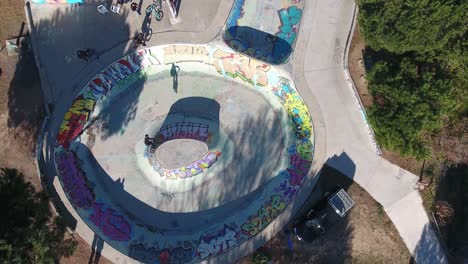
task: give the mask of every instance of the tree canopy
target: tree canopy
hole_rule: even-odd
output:
[[[467,52],[468,46],[468,1],[442,0],[417,0],[413,1],[393,0],[389,1],[379,0],[358,0],[359,10],[359,26],[368,46],[366,53],[371,54],[367,57],[369,89],[376,103],[368,109],[369,119],[376,133],[377,141],[387,149],[422,159],[434,151],[428,139],[427,134],[439,133],[443,130],[466,117],[468,106],[468,56]]]
[[[452,99],[456,91],[452,88],[450,80],[439,77],[437,73],[432,71],[431,66],[423,63],[419,63],[407,57],[400,57],[396,56],[389,60],[390,55],[386,55],[386,59],[377,61],[368,74],[369,88],[371,93],[375,99],[375,104],[368,109],[369,119],[375,131],[378,142],[388,149],[398,151],[402,154],[423,158],[429,153],[425,143],[421,138],[422,131],[433,131],[441,126],[441,117],[448,114],[451,110],[457,106],[457,101]]]
[[[65,230],[65,226],[61,217],[52,217],[48,196],[43,192],[36,192],[30,183],[25,182],[23,175],[15,169],[10,169],[2,168],[0,172],[0,210],[3,214],[0,218],[0,260],[4,263],[57,263],[61,256],[69,256],[73,253],[76,246],[75,240],[64,238]]]
[[[468,1],[446,0],[415,0],[411,1],[403,0],[357,0],[360,10],[359,21],[362,32],[367,43],[374,49],[385,49],[391,52],[401,54],[407,52],[430,52],[435,50],[439,50],[449,45],[449,43],[464,36],[468,25]]]

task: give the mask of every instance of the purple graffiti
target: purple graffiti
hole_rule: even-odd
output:
[[[128,222],[122,216],[115,214],[113,209],[109,208],[102,210],[104,205],[100,203],[93,203],[93,211],[90,216],[90,220],[102,231],[104,235],[116,241],[129,241],[130,237],[131,228]]]
[[[275,192],[280,194],[284,201],[287,202],[292,200],[295,195],[297,191],[297,189],[291,186],[287,181],[283,181],[280,185],[279,187],[275,188]],[[287,173],[286,171],[285,173]]]
[[[201,173],[206,169],[211,167],[217,160],[222,153],[218,151],[214,152],[210,151],[201,158],[201,159],[193,163],[181,168],[171,169],[167,169],[162,166],[156,159],[152,158],[152,156],[148,156],[148,158],[154,170],[155,170],[162,176],[166,178],[171,179],[187,178],[195,176]]]
[[[183,168],[179,169],[177,169],[169,170],[169,174],[171,175],[173,174],[180,178],[182,178],[191,177],[199,174],[203,172],[204,169],[209,168],[215,163],[217,159],[219,154],[210,151],[201,159]]]
[[[156,136],[161,144],[167,141],[177,139],[192,139],[205,142],[208,138],[208,132],[209,126],[205,124],[192,123],[188,122],[182,123],[177,123],[161,128],[159,132]]]
[[[91,207],[92,203],[94,200],[94,196],[92,192],[88,187],[86,183],[86,180],[81,169],[77,165],[75,153],[69,151],[64,152],[60,152],[58,155],[57,164],[58,171],[61,178],[64,190],[70,198],[72,204],[80,208],[86,209]]]
[[[293,186],[299,185],[301,184],[304,177],[307,176],[309,170],[312,162],[302,158],[297,154],[292,154],[291,157],[290,162],[290,166],[287,170],[290,175],[290,184]]]

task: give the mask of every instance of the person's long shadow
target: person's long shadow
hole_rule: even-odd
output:
[[[172,64],[170,72],[171,76],[173,79],[173,89],[176,94],[178,90],[178,71],[179,73],[180,69],[181,68],[173,63]]]
[[[102,250],[104,245],[104,240],[97,235],[95,233],[94,236],[91,248],[92,250],[92,252],[89,259],[88,264],[95,264],[99,263],[99,262],[101,255]]]

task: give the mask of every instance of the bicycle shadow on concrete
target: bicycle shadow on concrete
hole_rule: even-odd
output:
[[[276,65],[285,63],[287,61],[293,50],[290,44],[286,40],[274,35],[251,27],[243,26],[236,26],[238,25],[224,29],[223,38],[226,44],[236,51],[256,59],[267,63]]]

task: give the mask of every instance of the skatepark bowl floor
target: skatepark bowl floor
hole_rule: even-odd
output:
[[[123,57],[105,68],[89,81],[74,99],[59,124],[55,152],[55,162],[61,185],[68,199],[82,220],[100,237],[120,252],[138,261],[146,263],[195,263],[223,254],[256,236],[279,216],[291,202],[306,178],[311,167],[314,148],[314,134],[309,110],[295,88],[291,76],[280,69],[237,53],[224,44],[214,45],[167,45],[148,48]],[[151,144],[145,144],[145,134],[155,141]]]

